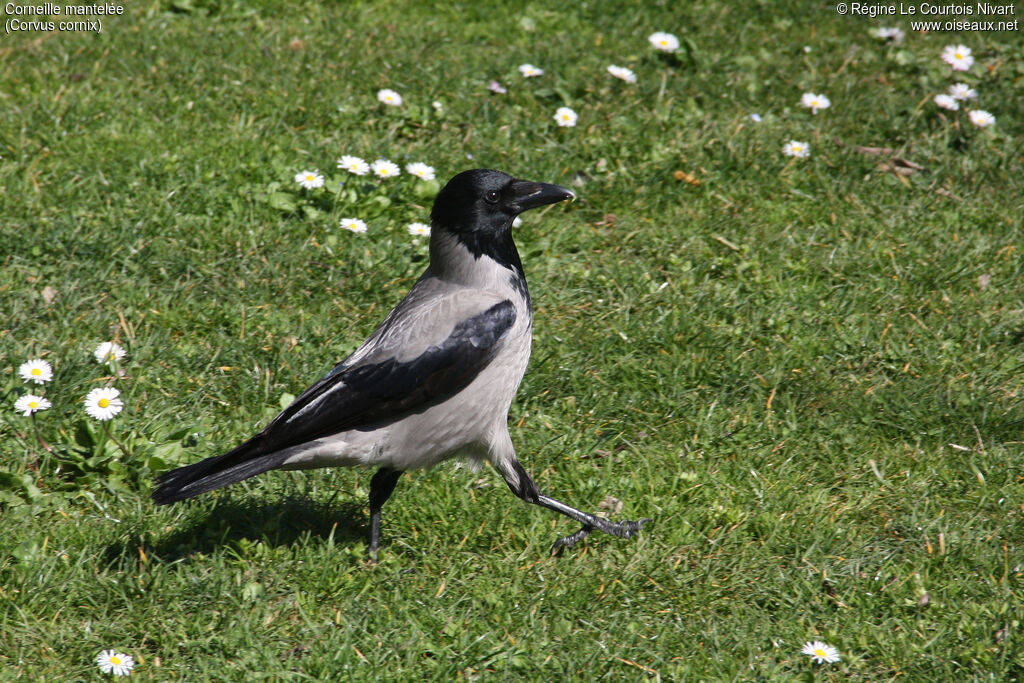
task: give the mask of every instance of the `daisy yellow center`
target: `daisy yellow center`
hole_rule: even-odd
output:
[[[312,175],[307,175],[306,178],[307,182],[313,182],[315,179],[316,178]]]
[[[123,663],[122,662],[121,658],[116,655],[109,657],[109,662],[115,666],[119,666]]]
[[[37,377],[42,375],[42,372],[40,368],[32,368],[30,372],[31,372],[32,375]]]
[[[961,60],[964,58],[962,54],[963,53],[957,52],[954,54],[955,59],[960,60]]]
[[[827,654],[824,649],[819,648],[814,649],[814,654],[818,657],[822,658],[826,658]]]
[[[101,398],[97,403],[97,404],[100,408],[104,408],[104,409],[110,406],[110,399],[106,398]]]
[[[28,405],[30,409],[36,409],[40,406],[39,402],[35,401],[31,401]]]

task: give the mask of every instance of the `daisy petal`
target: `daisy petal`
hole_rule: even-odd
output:
[[[125,349],[115,342],[103,342],[98,346],[94,352],[94,356],[97,362],[108,364],[115,361],[120,361],[125,355]]]
[[[572,127],[576,125],[578,115],[571,108],[565,107],[561,107],[556,110],[554,117],[557,123],[561,127]]]
[[[362,158],[350,155],[343,155],[337,162],[337,168],[347,170],[349,173],[360,176],[365,175],[371,170],[369,164]]]
[[[996,121],[996,117],[987,111],[983,110],[970,110],[968,113],[968,117],[972,124],[982,128],[994,125]]]
[[[103,674],[112,674],[116,676],[129,676],[135,664],[131,656],[111,650],[104,650],[96,657],[96,663]]]
[[[808,143],[794,140],[791,140],[784,145],[782,150],[784,155],[799,158],[809,157],[810,153]]]
[[[382,89],[377,92],[377,99],[382,103],[389,106],[393,106],[397,107],[402,105],[403,99],[401,95],[395,91],[390,89]]]
[[[662,32],[655,32],[649,36],[648,40],[652,47],[657,50],[667,52],[674,52],[679,48],[680,44],[679,39],[673,34]]]
[[[399,167],[391,161],[383,159],[379,159],[370,164],[370,169],[376,177],[385,178],[391,178],[399,175],[401,171]]]
[[[40,359],[31,359],[20,365],[18,371],[23,381],[39,384],[43,384],[53,379],[53,371],[52,367],[47,361]]]
[[[422,162],[414,162],[406,165],[406,172],[423,180],[433,180],[436,176],[434,168]]]
[[[941,55],[941,59],[951,66],[954,71],[968,71],[975,61],[971,49],[964,45],[959,45],[949,45],[945,47]]]
[[[630,69],[626,67],[622,67],[615,65],[611,65],[607,67],[608,73],[614,77],[629,83],[637,83],[637,78],[634,72]]]
[[[801,653],[809,656],[818,664],[839,662],[840,658],[839,652],[836,648],[821,641],[813,641],[805,644],[802,648]]]
[[[99,421],[106,421],[111,419],[121,412],[124,406],[123,401],[119,398],[120,392],[116,388],[105,387],[91,390],[84,400],[85,409],[88,415]]]
[[[52,405],[50,401],[43,397],[32,394],[27,394],[18,398],[15,402],[15,410],[25,416],[30,416],[36,412],[49,409]]]
[[[367,226],[365,222],[357,218],[341,218],[339,225],[340,227],[355,233],[363,233],[367,232]]]
[[[317,169],[313,171],[303,171],[295,175],[294,181],[306,189],[313,189],[321,187],[324,185],[324,178]]]
[[[417,236],[429,236],[431,231],[430,226],[420,222],[415,222],[407,225],[407,230],[410,235]]]

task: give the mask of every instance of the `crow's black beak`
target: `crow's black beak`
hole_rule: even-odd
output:
[[[553,184],[516,180],[510,185],[513,193],[513,203],[516,210],[520,212],[569,199],[575,199],[576,195],[569,189]]]

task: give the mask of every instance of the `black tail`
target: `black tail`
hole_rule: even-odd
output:
[[[158,504],[164,505],[183,500],[234,483],[280,466],[287,457],[280,451],[263,452],[263,435],[259,434],[255,437],[224,454],[206,459],[200,462],[170,471],[157,478],[157,487],[151,498]]]

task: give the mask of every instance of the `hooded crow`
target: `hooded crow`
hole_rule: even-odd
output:
[[[647,520],[612,522],[576,509],[543,494],[518,461],[507,427],[508,410],[526,369],[531,347],[532,307],[521,261],[512,237],[512,222],[521,212],[576,197],[570,190],[556,185],[519,180],[499,171],[479,169],[458,173],[438,194],[431,214],[430,265],[399,304],[360,347],[309,388],[255,436],[226,453],[160,475],[153,498],[158,504],[171,504],[274,469],[286,470],[358,465],[379,467],[370,482],[370,554],[375,557],[380,541],[381,511],[403,471],[432,466],[456,456],[489,461],[519,498],[565,515],[582,524],[581,530],[557,540],[552,550],[573,545],[595,529],[619,537],[632,537]]]

